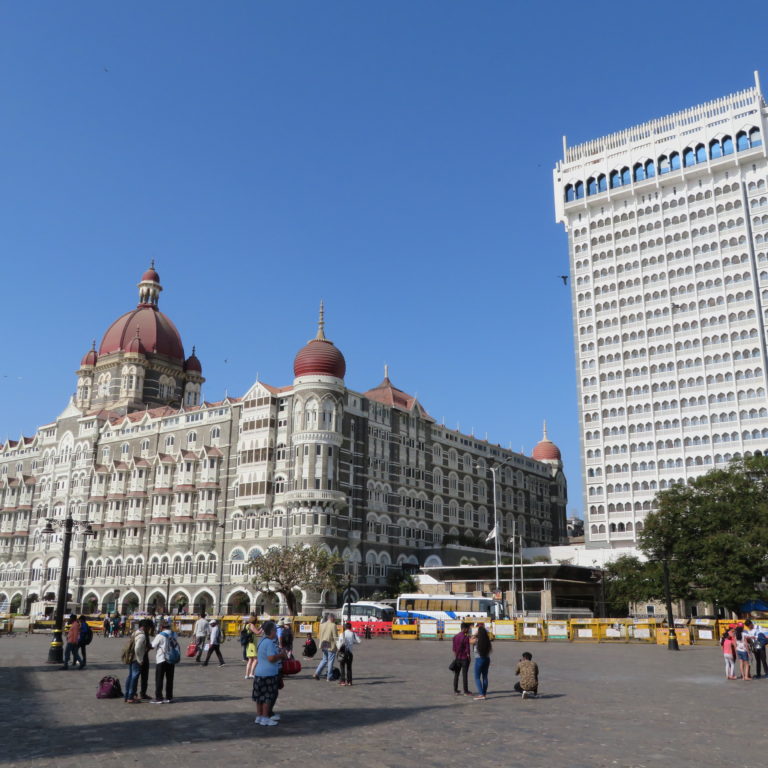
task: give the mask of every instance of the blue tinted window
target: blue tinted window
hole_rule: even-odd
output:
[[[719,142],[714,139],[710,144],[710,157],[713,159],[718,158],[723,156],[723,151],[721,146]]]
[[[655,176],[655,169],[653,161],[647,161],[645,165],[645,172],[646,178],[651,178]]]
[[[694,165],[696,162],[694,151],[689,148],[684,150],[683,154],[683,158],[684,166],[686,167]]]
[[[723,139],[722,146],[723,155],[728,155],[734,153],[734,147],[732,137],[727,136]]]
[[[575,196],[573,187],[570,184],[565,187],[565,201],[570,202],[574,200]]]
[[[658,161],[659,167],[659,174],[662,175],[666,173],[669,173],[671,169],[669,159],[665,156],[661,156]]]
[[[621,172],[622,184],[627,185],[631,183],[631,173],[629,168],[623,168]]]
[[[600,175],[598,178],[598,191],[601,192],[606,191],[607,187],[607,180],[605,175]]]
[[[745,132],[740,132],[737,136],[737,151],[741,151],[745,150],[749,148],[749,138]]]
[[[679,153],[675,152],[670,155],[670,162],[671,170],[676,170],[680,169],[680,158]]]
[[[707,156],[706,149],[704,145],[698,145],[696,148],[696,163],[703,163],[707,161]]]
[[[645,180],[645,172],[643,167],[641,164],[637,164],[634,168],[634,179],[636,182]]]
[[[618,171],[612,171],[610,174],[610,187],[615,188],[621,186],[621,179]]]
[[[575,195],[578,200],[584,197],[584,186],[583,182],[578,182],[575,186]]]
[[[753,147],[761,146],[762,145],[760,129],[754,127],[749,134],[750,146]]]
[[[590,178],[587,182],[587,195],[593,195],[597,193],[597,183],[594,178]]]

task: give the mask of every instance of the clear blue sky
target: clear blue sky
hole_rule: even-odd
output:
[[[29,434],[61,412],[75,386],[75,371],[92,338],[100,339],[110,322],[136,304],[136,281],[153,256],[165,287],[160,306],[178,325],[187,351],[195,344],[204,367],[206,400],[243,392],[257,377],[276,386],[291,383],[293,354],[313,335],[319,298],[326,299],[328,334],[347,356],[347,385],[362,391],[379,383],[385,361],[395,385],[417,396],[436,419],[528,452],[539,438],[543,417],[564,454],[573,510],[582,511],[570,293],[556,276],[567,271],[566,236],[553,217],[552,168],[560,156],[563,133],[573,144],[749,86],[758,68],[768,84],[765,5],[748,3],[739,11],[719,2],[575,3],[467,2],[284,2],[17,2],[0,5],[0,247],[4,345],[0,370],[0,438]]]

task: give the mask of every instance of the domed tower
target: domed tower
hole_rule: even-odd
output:
[[[346,495],[339,491],[339,452],[343,441],[342,428],[346,364],[343,355],[325,335],[324,305],[321,301],[317,334],[297,354],[294,361],[293,409],[291,423],[292,467],[292,490],[286,495],[290,506],[306,508],[319,514],[330,514],[346,506]]]
[[[144,272],[138,285],[139,302],[136,308],[124,314],[111,324],[105,333],[97,353],[94,345],[82,360],[78,375],[77,405],[84,410],[106,409],[126,412],[161,405],[196,405],[199,401],[200,387],[204,381],[200,363],[194,353],[187,361],[179,333],[172,321],[159,310],[160,278],[153,264]]]
[[[543,421],[543,435],[541,440],[534,448],[532,455],[533,459],[544,462],[556,469],[562,469],[561,453],[558,447],[548,439],[546,421]]]
[[[549,519],[552,532],[552,540],[555,544],[567,543],[567,483],[563,469],[560,449],[548,439],[546,421],[543,422],[543,437],[535,447],[532,453],[532,458],[550,466]]]

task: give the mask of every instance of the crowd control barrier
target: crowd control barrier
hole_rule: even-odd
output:
[[[517,623],[513,620],[498,620],[493,622],[493,632],[496,639],[505,640],[512,640],[517,639]]]
[[[718,645],[721,634],[720,628],[720,624],[717,620],[707,619],[692,619],[689,627],[692,642],[697,645]]]
[[[418,624],[392,624],[392,638],[398,640],[419,639],[419,628]]]
[[[691,638],[689,628],[681,626],[676,626],[675,629],[676,638],[679,646],[691,646]],[[669,629],[666,627],[657,627],[656,634],[656,645],[667,645],[669,637]]]
[[[566,620],[548,620],[545,625],[546,641],[568,641],[571,639],[569,622]]]
[[[525,619],[518,621],[518,638],[523,641],[532,642],[545,641],[544,624],[544,619]]]
[[[615,643],[625,643],[629,642],[629,627],[632,623],[632,620],[622,619],[610,619],[606,620],[602,619],[597,621],[600,642]]]
[[[629,626],[629,642],[652,644],[656,642],[656,627],[657,629],[656,619],[635,619]]]
[[[597,620],[591,619],[573,619],[570,621],[571,627],[571,638],[573,642],[599,642],[599,630]]]

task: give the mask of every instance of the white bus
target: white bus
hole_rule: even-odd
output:
[[[398,596],[395,615],[397,620],[423,619],[446,620],[470,618],[479,619],[485,619],[492,618],[495,610],[494,605],[495,601],[491,598],[437,594],[409,593]]]
[[[354,622],[389,622],[393,621],[394,615],[394,609],[390,606],[379,602],[359,601],[351,604],[347,603],[342,606],[339,610],[341,620],[346,621],[350,620]],[[348,618],[351,611],[351,619]]]

